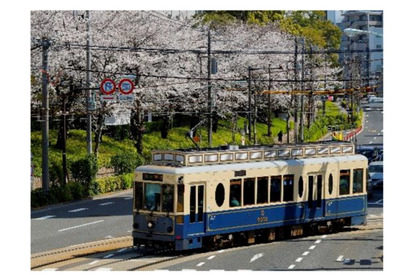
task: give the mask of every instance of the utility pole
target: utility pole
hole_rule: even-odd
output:
[[[302,94],[300,95],[301,99],[301,105],[300,124],[300,142],[303,143],[304,139],[304,95]],[[302,51],[301,70],[301,91],[303,92],[305,88],[304,85],[305,70],[304,66],[305,56],[305,40],[306,39],[302,38]]]
[[[49,160],[48,156],[49,142],[49,105],[48,82],[47,78],[48,62],[48,52],[50,45],[50,41],[44,37],[41,41],[42,47],[42,67],[43,71],[42,78],[42,106],[43,114],[42,137],[42,188],[44,194],[48,194],[49,188]]]
[[[62,95],[63,104],[62,102],[63,108],[63,114],[62,112],[63,120],[63,148],[62,152],[63,156],[62,160],[63,164],[63,185],[65,186],[67,183],[67,179],[68,175],[67,166],[66,146],[67,131],[66,120],[67,113],[66,108],[66,95],[64,92]]]
[[[249,141],[251,141],[252,137],[252,130],[251,132],[252,126],[252,117],[251,92],[251,67],[248,67],[248,104],[248,127]]]
[[[268,122],[267,124],[268,130],[267,134],[269,138],[270,137],[272,136],[271,127],[271,95],[272,94],[268,93]],[[271,91],[271,66],[269,63],[268,72],[269,78],[268,87],[268,91]]]
[[[90,47],[90,21],[89,12],[87,9],[86,14],[86,18],[87,34],[86,55],[87,70],[86,74],[87,96],[87,153],[90,154],[92,153],[92,125],[91,106],[92,98],[90,86],[90,72],[91,68]]]
[[[208,51],[207,49],[208,55],[208,104],[208,144],[211,149],[212,146],[212,102],[211,83],[211,36],[210,29],[208,29]]]
[[[296,95],[294,95],[295,100],[295,104],[294,113],[295,111],[294,120],[294,142],[297,143],[298,141],[298,96]],[[295,85],[296,85],[298,77],[298,71],[297,67],[298,63],[297,64],[298,46],[298,39],[299,38],[295,37],[295,45],[294,64],[294,75]]]

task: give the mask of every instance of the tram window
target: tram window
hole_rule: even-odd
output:
[[[332,194],[333,188],[333,177],[331,173],[329,176],[328,184],[329,194]]]
[[[300,176],[298,184],[298,192],[299,198],[301,198],[303,194],[304,188],[303,178],[304,177]]]
[[[251,205],[255,204],[255,178],[246,178],[248,179],[244,179],[244,205]]]
[[[177,203],[177,212],[183,212],[184,210],[184,186],[183,184],[179,184],[178,186]]]
[[[257,202],[258,204],[267,203],[268,201],[268,177],[262,177],[257,179]]]
[[[195,214],[196,208],[195,210],[196,204],[196,186],[191,186],[190,189],[190,223],[196,222],[195,221]]]
[[[294,176],[292,175],[285,175],[283,179],[284,197],[284,201],[293,201],[294,197]]]
[[[281,176],[272,176],[271,179],[270,183],[271,187],[270,194],[270,202],[279,202],[281,199]]]
[[[135,197],[135,208],[138,209],[142,209],[143,192],[142,183],[143,182],[135,182],[134,199]]]
[[[363,191],[363,169],[354,169],[353,172],[353,193],[362,193]]]
[[[174,185],[167,184],[163,184],[162,187],[162,199],[163,197],[162,204],[162,212],[174,212]]]
[[[241,206],[241,179],[235,179],[230,181],[230,207],[234,207]]]
[[[216,203],[220,208],[223,205],[225,197],[225,191],[224,187],[222,183],[219,183],[217,186],[215,193],[215,197]]]
[[[340,173],[339,190],[339,195],[343,195],[351,193],[350,192],[350,170],[341,170]]]
[[[317,203],[316,207],[319,208],[323,207],[322,206],[322,175],[318,175],[317,178]]]
[[[144,209],[145,209],[152,211],[159,211],[161,189],[160,184],[146,183],[145,184],[145,200]]]
[[[204,187],[203,185],[199,185],[198,188],[198,222],[199,222],[203,221],[203,217],[204,201]]]

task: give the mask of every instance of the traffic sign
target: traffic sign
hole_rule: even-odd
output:
[[[119,83],[119,90],[122,94],[126,95],[131,94],[134,88],[134,85],[130,79],[124,78],[126,79],[122,79]]]
[[[101,83],[100,88],[101,92],[105,94],[106,95],[110,95],[114,93],[116,89],[116,85],[114,81],[112,79],[106,78]]]

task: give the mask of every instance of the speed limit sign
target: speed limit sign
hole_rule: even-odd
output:
[[[134,89],[134,85],[131,80],[126,78],[127,79],[122,79],[119,83],[119,90],[122,94],[126,95],[131,94]]]

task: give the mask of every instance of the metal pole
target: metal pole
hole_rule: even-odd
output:
[[[211,83],[211,34],[209,29],[208,31],[208,143],[209,147],[212,147],[212,102]]]
[[[294,95],[295,99],[295,104],[294,113],[295,111],[294,120],[294,142],[297,143],[298,141],[298,102],[298,96],[296,95]],[[295,37],[295,48],[294,72],[294,76],[295,84],[296,84],[298,77],[297,60],[298,48],[298,44],[297,37]]]
[[[301,99],[301,105],[300,124],[300,142],[303,143],[304,139],[304,94],[300,95]],[[304,84],[305,70],[304,66],[305,56],[305,41],[306,40],[302,39],[302,51],[301,70],[301,91],[304,91]]]
[[[268,125],[268,130],[267,134],[269,138],[270,137],[272,136],[271,127],[271,95],[272,94],[268,93],[268,120],[267,127]],[[268,72],[269,76],[268,89],[270,92],[271,88],[271,66],[269,63]]]
[[[91,68],[90,47],[90,22],[89,11],[86,11],[86,16],[87,24],[86,22],[87,30],[86,58],[87,68],[86,76],[87,94],[87,150],[88,154],[92,154],[92,122],[91,109],[91,105],[92,97],[90,87],[90,72]]]
[[[42,66],[43,70],[42,79],[42,104],[43,114],[42,137],[42,183],[43,193],[47,194],[49,190],[49,161],[48,157],[49,137],[49,97],[47,85],[48,85],[47,75],[48,65],[48,50],[50,46],[50,41],[46,39],[42,39]]]
[[[252,116],[251,93],[251,67],[248,67],[248,104],[248,127],[249,141],[251,141],[252,137],[252,130],[251,132],[252,126]]]
[[[66,115],[67,117],[66,108],[66,95],[63,93],[63,136],[63,148],[62,152],[63,156],[62,160],[63,164],[63,185],[66,185],[67,183],[67,178],[68,174],[67,167],[66,145],[67,132],[66,121]]]

